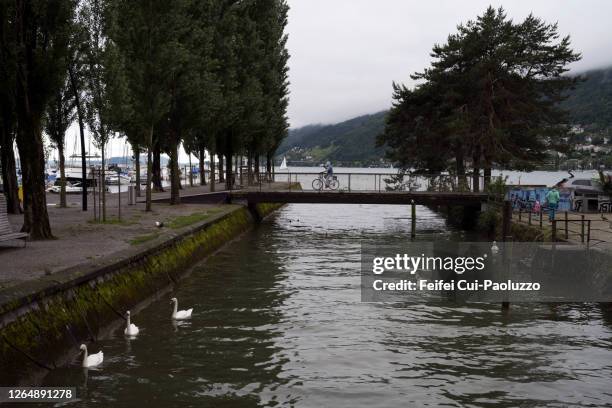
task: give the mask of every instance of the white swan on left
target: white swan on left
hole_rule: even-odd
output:
[[[128,336],[135,336],[139,333],[139,329],[135,324],[131,323],[130,316],[130,311],[127,311],[126,314],[127,320],[126,327],[124,331],[124,334]]]
[[[82,365],[84,367],[92,367],[100,365],[103,361],[103,352],[101,351],[95,354],[89,355],[88,354],[87,348],[85,344],[81,344],[80,349],[80,350],[84,352],[83,360]]]
[[[190,318],[192,314],[193,308],[187,310],[183,310],[177,311],[178,306],[178,302],[176,298],[172,298],[171,303],[173,304],[173,308],[172,319],[179,320],[183,320],[188,319]]]

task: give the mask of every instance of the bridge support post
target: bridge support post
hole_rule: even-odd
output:
[[[511,227],[512,209],[511,202],[507,200],[503,204],[502,227],[502,242],[506,242],[507,238],[510,234]],[[503,313],[508,313],[510,309],[510,304],[507,300],[506,302],[502,302],[501,308]],[[502,255],[503,259],[502,264],[505,269],[507,263],[505,262],[506,253],[506,248],[504,248]]]
[[[411,203],[411,238],[414,239],[416,238],[416,205],[414,200],[412,200]]]
[[[256,223],[260,223],[263,219],[263,218],[259,211],[257,207],[257,204],[252,202],[247,202],[247,207],[251,215],[255,221]]]

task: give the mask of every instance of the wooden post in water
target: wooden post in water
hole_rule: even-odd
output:
[[[351,189],[351,173],[349,173],[348,176],[348,190],[350,193]]]
[[[411,238],[415,240],[416,234],[416,205],[414,200],[412,200],[411,203]]]
[[[506,242],[511,230],[512,206],[510,201],[506,200],[503,205],[502,226],[502,242]],[[501,306],[502,312],[506,313],[509,312],[510,306],[510,302],[504,301]],[[502,256],[505,257],[506,255],[506,249],[504,246]],[[502,264],[505,269],[506,265],[505,260]]]

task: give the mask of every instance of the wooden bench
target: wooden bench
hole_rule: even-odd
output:
[[[24,248],[26,244],[29,233],[13,232],[8,219],[7,210],[7,206],[5,197],[3,193],[0,193],[0,242],[4,241],[8,241],[22,239],[24,242]]]

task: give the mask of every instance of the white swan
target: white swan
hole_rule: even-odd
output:
[[[177,311],[178,306],[178,302],[176,298],[172,298],[170,302],[174,305],[173,308],[172,319],[179,320],[189,319],[190,318],[192,314],[193,308],[187,310],[183,310]]]
[[[134,336],[138,335],[139,331],[139,329],[135,324],[131,323],[130,316],[130,311],[127,311],[126,314],[127,320],[126,327],[124,331],[124,334],[128,336]]]
[[[95,354],[89,355],[88,354],[87,348],[85,344],[81,344],[80,349],[80,350],[84,352],[83,360],[82,365],[84,367],[92,367],[100,365],[103,361],[103,352],[101,351]]]

